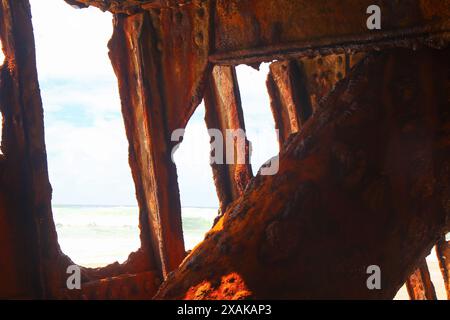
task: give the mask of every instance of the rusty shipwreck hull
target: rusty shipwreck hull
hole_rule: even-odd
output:
[[[449,229],[449,96],[449,76],[450,2],[446,0],[406,0],[394,5],[391,1],[377,1],[383,12],[383,30],[371,31],[366,28],[366,9],[373,1],[242,0],[147,0],[65,0],[77,8],[92,6],[114,13],[114,33],[109,45],[111,62],[117,75],[129,148],[129,159],[140,209],[141,248],[130,256],[127,262],[96,269],[83,268],[82,291],[69,291],[66,287],[66,268],[74,263],[59,248],[51,208],[51,188],[48,177],[42,105],[37,77],[30,6],[27,0],[3,0],[0,5],[0,37],[6,58],[0,73],[0,109],[4,117],[0,179],[0,298],[104,299],[108,298],[151,299],[160,287],[157,298],[391,298],[406,279],[411,298],[435,298],[422,261],[436,241],[439,260],[449,296],[449,243],[441,238]],[[272,177],[254,177],[249,165],[213,165],[213,173],[223,215],[202,244],[186,258],[184,247],[176,167],[169,158],[173,143],[169,137],[175,129],[184,128],[201,100],[205,99],[207,127],[218,129],[245,129],[234,67],[242,62],[256,67],[263,61],[273,62],[267,83],[275,122],[281,133],[280,173]],[[383,272],[382,291],[367,291],[365,266],[378,264]],[[274,275],[272,281],[264,276],[270,271]]]
[[[322,109],[311,118],[302,131],[289,139],[280,155],[280,172],[275,176],[257,176],[250,184],[243,196],[233,203],[225,215],[207,235],[205,239],[161,287],[157,298],[218,299],[253,298],[260,299],[300,299],[329,298],[392,299],[409,275],[430,250],[443,232],[448,231],[450,214],[448,205],[450,181],[449,161],[450,143],[448,93],[450,66],[448,60],[449,52],[428,50],[412,53],[406,50],[396,50],[369,57],[352,72],[347,79],[339,83],[323,103]],[[382,273],[381,290],[368,290],[366,269],[372,265],[380,266]]]

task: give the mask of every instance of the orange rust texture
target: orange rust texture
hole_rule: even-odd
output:
[[[440,267],[444,280],[445,287],[447,295],[447,299],[450,300],[450,241],[446,241],[445,237],[443,237],[437,242],[436,247],[436,251],[439,262]]]
[[[267,86],[270,99],[272,113],[274,117],[276,127],[279,131],[279,141],[280,147],[284,145],[290,135],[299,131],[312,114],[312,109],[310,100],[310,96],[307,91],[305,80],[303,76],[303,71],[296,61],[292,60],[288,61],[281,61],[270,64],[270,71],[267,80]]]
[[[253,176],[249,158],[249,142],[245,139],[245,155],[243,155],[245,162],[240,164],[236,161],[231,164],[226,164],[226,150],[235,149],[235,157],[241,150],[238,143],[243,143],[236,138],[233,146],[228,146],[226,129],[236,130],[241,129],[245,130],[245,125],[236,73],[234,67],[224,66],[215,66],[210,76],[205,92],[204,100],[206,110],[205,119],[208,129],[218,129],[222,134],[223,140],[222,159],[222,163],[216,163],[212,164],[213,174],[222,213],[226,211],[227,206],[241,195]],[[213,158],[219,150],[213,150]]]
[[[2,153],[0,161],[0,297],[30,298],[43,296],[46,290],[43,285],[44,273],[52,271],[44,268],[45,259],[51,259],[58,249],[56,243],[56,233],[51,216],[50,196],[51,190],[48,177],[44,135],[43,112],[35,62],[34,42],[28,1],[16,0],[7,0],[0,3],[0,35],[6,60],[0,71],[0,109],[4,118],[2,137]]]
[[[216,63],[252,63],[277,59],[282,60],[289,56],[308,55],[320,53],[343,53],[348,49],[372,48],[376,49],[380,46],[399,46],[411,36],[425,40],[437,36],[438,40],[449,39],[450,0],[431,0],[425,1],[407,0],[399,2],[385,1],[376,1],[383,13],[383,28],[375,33],[368,30],[365,22],[367,18],[366,10],[374,2],[370,0],[343,1],[339,0],[316,1],[302,0],[257,0],[251,1],[229,0],[216,0],[214,49],[211,60]]]
[[[433,284],[431,280],[426,260],[424,258],[420,263],[418,268],[411,274],[406,283],[407,290],[411,300],[437,300],[435,289]]]
[[[114,34],[110,44],[110,56],[118,78],[127,135],[130,144],[129,159],[136,187],[140,211],[141,239],[144,247],[156,263],[156,267],[163,277],[176,268],[185,256],[181,219],[181,210],[176,168],[171,158],[172,147],[171,134],[175,129],[183,129],[195,109],[201,101],[204,82],[210,68],[207,59],[208,52],[209,8],[203,3],[186,5],[182,8],[166,8],[148,11],[130,16],[116,15],[114,19]]]
[[[142,272],[144,273],[132,274],[125,273],[118,276],[107,278],[103,278],[99,280],[83,283],[81,290],[72,290],[62,289],[57,298],[69,300],[105,300],[103,299],[114,300],[147,300],[151,299],[160,284],[160,280],[158,280],[158,275],[151,272]]]
[[[27,0],[2,1],[0,8],[0,35],[6,59],[0,71],[0,109],[4,118],[2,137],[2,150],[4,154],[0,159],[0,284],[0,298],[61,298],[61,289],[66,287],[66,267],[75,264],[62,253],[59,247],[51,210],[51,188],[48,177],[44,135],[43,113],[36,68],[34,39],[32,29],[30,7]],[[153,268],[149,260],[149,254],[141,249],[130,255],[128,261],[122,265],[116,263],[101,269],[82,268],[82,283],[92,282],[102,278],[113,277],[123,273],[136,274],[149,271]],[[163,279],[159,276],[154,276],[155,284]]]
[[[109,11],[116,14],[120,13],[129,14],[129,15],[141,12],[147,9],[157,8],[172,7],[188,4],[192,0],[64,0],[69,4],[78,8],[85,8],[89,6],[97,7],[103,11]]]
[[[351,55],[346,54],[322,56],[311,58],[301,58],[275,62],[270,65],[270,71],[267,80],[267,86],[270,97],[272,112],[275,120],[276,128],[280,130],[280,146],[282,146],[291,134],[299,132],[301,128],[313,113],[317,111],[320,100],[324,97],[331,91],[338,81],[347,76],[350,70],[355,64],[361,60],[364,54],[360,53]]]
[[[245,282],[238,273],[232,273],[223,276],[218,282],[212,283],[208,281],[204,281],[195,286],[190,288],[183,299],[190,300],[201,300],[205,299],[214,300],[241,300],[246,299],[252,295],[246,286]]]
[[[205,239],[161,287],[155,298],[162,299],[192,298],[192,291],[202,284],[209,283],[202,294],[202,299],[216,298],[224,277],[234,272],[243,282],[238,285],[245,288],[247,298],[274,298],[278,299],[327,298],[392,299],[414,268],[429,252],[436,240],[448,227],[450,213],[448,209],[450,175],[448,155],[450,151],[450,116],[448,109],[450,68],[447,50],[434,50],[395,50],[368,57],[352,71],[348,78],[340,82],[299,134],[295,134],[285,146],[280,154],[280,172],[275,176],[257,176],[242,196],[232,204]],[[382,271],[381,290],[368,290],[366,268],[371,265],[379,265]]]
[[[31,14],[28,0],[3,0],[0,5],[0,35],[7,61],[0,70],[0,108],[4,118],[2,152],[0,164],[0,297],[91,299],[151,297],[159,284],[185,257],[176,169],[170,158],[172,130],[184,127],[202,98],[206,83],[210,110],[219,111],[216,118],[210,111],[206,122],[221,124],[219,129],[244,126],[233,69],[225,66],[212,68],[212,63],[233,64],[292,59],[326,52],[424,45],[444,48],[449,40],[449,0],[406,0],[394,5],[388,0],[380,0],[385,31],[373,33],[364,28],[365,10],[372,0],[354,0],[350,5],[334,0],[323,3],[306,0],[219,0],[215,1],[201,0],[66,0],[70,4],[82,7],[93,5],[115,14],[110,56],[118,78],[130,153],[129,159],[140,209],[141,248],[130,255],[127,262],[96,269],[82,268],[83,291],[79,294],[65,291],[66,267],[74,263],[60,251],[51,211],[51,189],[48,178],[42,109],[36,70]],[[448,203],[448,129],[448,95],[447,52],[424,51],[414,54],[418,61],[411,62],[411,51],[378,56],[347,80],[329,97],[320,102],[334,84],[337,67],[324,82],[317,59],[302,60],[311,109],[318,110],[308,124],[289,124],[289,131],[300,129],[305,132],[295,135],[283,153],[281,173],[274,177],[256,177],[247,193],[242,192],[252,173],[247,167],[227,167],[228,178],[215,174],[217,184],[230,184],[221,200],[228,214],[218,222],[205,241],[163,287],[158,297],[211,298],[238,299],[252,297],[390,297],[421,260],[432,237],[444,226],[442,203]],[[391,271],[381,292],[366,293],[360,274],[363,264],[374,264],[378,258],[382,268]],[[292,91],[282,89],[281,99],[293,100],[296,88],[292,74],[281,74],[281,83],[290,79]],[[440,250],[441,266],[448,285],[448,244]],[[223,93],[229,102],[216,101]]]
[[[164,7],[139,13],[133,16],[119,15],[115,17],[115,30],[111,45],[111,58],[119,78],[125,123],[130,144],[130,160],[141,210],[140,221],[142,248],[131,254],[124,264],[115,263],[103,268],[94,269],[82,268],[82,283],[96,283],[100,280],[126,274],[138,277],[143,274],[154,275],[154,283],[160,282],[167,273],[177,267],[185,255],[184,250],[176,170],[170,158],[171,143],[169,132],[179,127],[183,128],[202,98],[203,86],[210,69],[207,59],[209,47],[209,7],[201,1],[180,8]],[[30,8],[27,0],[3,1],[1,9],[1,37],[7,61],[2,69],[1,83],[2,91],[1,104],[5,122],[3,136],[3,151],[6,155],[1,160],[2,182],[0,196],[2,239],[0,248],[2,275],[9,275],[4,279],[0,296],[48,297],[53,298],[64,297],[67,276],[66,267],[74,263],[60,251],[51,212],[51,188],[48,181],[43,130],[42,109],[37,80],[33,37]],[[96,298],[106,298],[111,292],[100,285]],[[147,296],[152,296],[156,287],[148,287]]]
[[[129,159],[137,191],[137,197],[140,209],[141,240],[147,252],[153,256],[162,276],[172,269],[184,258],[184,247],[182,235],[181,214],[178,186],[176,182],[176,169],[170,158],[169,134],[167,130],[163,98],[160,93],[159,80],[159,56],[154,39],[154,31],[149,14],[140,14],[129,17],[115,17],[114,35],[110,43],[112,63],[119,80],[119,85],[126,130],[130,145]]]

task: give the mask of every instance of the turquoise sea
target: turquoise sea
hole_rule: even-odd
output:
[[[77,264],[88,267],[95,267],[104,266],[116,261],[123,262],[127,259],[129,254],[140,247],[138,220],[138,207],[126,206],[54,206],[53,210],[59,243],[63,252],[71,258]],[[197,244],[203,240],[205,234],[211,227],[218,210],[217,208],[182,208],[183,227],[186,250],[192,249]]]

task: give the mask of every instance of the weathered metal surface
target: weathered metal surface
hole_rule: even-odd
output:
[[[147,300],[151,299],[160,284],[160,280],[157,275],[152,272],[142,272],[144,273],[132,274],[125,274],[115,277],[105,278],[97,281],[87,282],[83,284],[80,290],[69,290],[65,288],[60,291],[58,295],[59,299],[74,300]]]
[[[30,8],[28,0],[1,1],[0,8],[0,36],[6,58],[0,72],[0,109],[3,115],[2,151],[4,155],[0,158],[0,259],[0,297],[35,298],[61,298],[59,289],[66,285],[67,274],[66,270],[68,265],[75,265],[72,261],[62,253],[58,245],[56,231],[51,210],[51,188],[48,177],[44,135],[43,113],[37,77],[34,40],[32,28]],[[125,264],[116,263],[100,269],[82,268],[82,283],[89,282],[123,273],[134,273],[145,272],[153,269],[153,257],[141,249],[131,255]]]
[[[85,8],[89,6],[97,7],[103,11],[109,11],[117,14],[119,13],[132,14],[141,12],[147,9],[158,8],[156,9],[162,8],[175,7],[182,6],[193,1],[189,0],[64,0],[69,4],[75,7],[80,8]]]
[[[337,80],[344,78],[357,56],[347,55],[344,65],[334,56],[305,59],[301,56],[403,46],[415,49],[423,45],[442,48],[449,43],[450,0],[355,0],[351,1],[267,0],[122,0],[66,0],[77,7],[92,5],[115,13],[115,31],[110,45],[112,61],[119,80],[123,111],[130,147],[130,161],[140,208],[141,250],[131,254],[127,262],[97,269],[82,268],[83,291],[81,295],[65,292],[66,266],[74,263],[60,252],[51,213],[51,189],[48,179],[44,140],[42,106],[37,78],[30,8],[27,0],[5,0],[0,3],[0,35],[7,60],[0,70],[0,108],[4,119],[0,181],[0,297],[45,298],[149,298],[160,280],[177,267],[185,255],[176,169],[170,158],[171,148],[170,133],[176,128],[184,128],[201,99],[213,64],[256,63],[296,57],[287,66],[303,73],[302,88],[295,73],[276,70],[277,62],[272,69],[272,97],[279,91],[278,123],[283,125],[283,139],[300,128],[307,117],[297,105],[303,98],[318,114],[304,132],[294,136],[283,153],[280,175],[272,177],[259,177],[243,192],[252,171],[246,166],[228,166],[215,173],[223,209],[229,206],[228,212],[202,244],[163,288],[159,297],[233,298],[252,297],[391,297],[429,248],[431,239],[448,227],[449,175],[448,52],[400,52],[375,58],[358,72],[327,97]],[[209,127],[244,127],[233,68],[221,66],[215,68],[207,90]],[[362,286],[367,275],[354,274],[364,266],[378,260],[383,270],[389,270],[381,292],[367,292]],[[377,3],[382,9],[382,31],[369,31],[366,27],[366,7]],[[449,296],[448,242],[440,241],[438,253]],[[229,205],[239,194],[242,200]],[[306,97],[295,98],[305,90]]]
[[[160,54],[161,70],[160,78],[165,82],[159,87],[165,98],[165,110],[167,121],[167,129],[171,132],[176,129],[184,128],[196,108],[200,103],[203,97],[204,86],[211,69],[208,60],[210,45],[210,12],[209,1],[196,1],[178,8],[167,8],[159,10],[152,10],[152,19],[157,35],[157,48]]]
[[[175,164],[171,160],[171,148],[166,115],[164,96],[161,89],[164,79],[161,74],[160,56],[157,47],[155,33],[150,15],[145,13],[129,17],[119,16],[115,17],[114,33],[109,45],[111,51],[110,56],[118,79],[126,130],[130,146],[129,153],[129,159],[136,188],[140,211],[141,240],[146,249],[155,259],[158,268],[163,276],[178,266],[184,256],[184,246],[181,222],[181,211]]]
[[[421,46],[444,47],[450,40],[450,0],[407,0],[394,2],[390,0],[354,0],[350,1],[332,0],[311,1],[307,0],[152,0],[145,1],[127,0],[109,0],[105,1],[93,0],[65,0],[70,4],[82,7],[90,5],[116,13],[132,14],[153,8],[183,8],[193,3],[205,5],[212,8],[214,24],[211,25],[211,32],[214,36],[214,41],[211,45],[212,53],[210,59],[213,63],[224,64],[256,63],[264,61],[283,60],[299,56],[336,53],[343,53],[349,50],[379,50],[380,48],[403,47],[415,48]],[[382,30],[369,30],[366,24],[368,17],[367,8],[375,4],[380,6],[382,15]]]
[[[330,93],[338,81],[346,77],[354,65],[361,60],[364,55],[360,53],[351,55],[347,54],[322,56],[311,58],[303,58],[284,61],[278,61],[271,64],[267,82],[267,86],[271,102],[271,108],[275,121],[276,126],[280,131],[280,146],[282,146],[291,134],[298,132],[312,114],[318,110],[320,100]]]
[[[313,113],[311,104],[310,95],[308,94],[305,76],[302,66],[294,60],[285,61],[275,62],[270,65],[270,71],[267,80],[267,86],[270,99],[272,113],[274,117],[276,127],[279,131],[279,143],[282,147],[292,133],[299,132],[301,128]]]
[[[426,260],[424,258],[420,263],[418,268],[410,275],[406,283],[407,290],[411,300],[437,300],[437,298],[434,286],[431,280]]]
[[[306,86],[306,93],[309,97],[310,103],[314,114],[319,108],[321,99],[327,96],[339,81],[347,77],[351,70],[365,55],[364,53],[359,53],[355,54],[341,54],[335,55],[319,56],[312,58],[304,58],[296,60],[301,64],[301,68],[304,74],[303,76]]]
[[[437,256],[442,274],[443,275],[445,287],[447,295],[447,299],[450,300],[450,241],[446,241],[445,237],[442,237],[436,244],[436,250]]]
[[[342,53],[348,50],[378,49],[385,47],[428,45],[440,46],[450,41],[450,0],[406,0],[402,1],[380,0],[354,0],[350,1],[332,0],[313,1],[307,0],[217,0],[214,18],[214,29],[215,39],[211,61],[215,63],[224,64],[252,63],[264,61],[283,60],[293,56],[332,53]],[[369,16],[366,12],[368,7],[374,4],[380,6],[382,14],[382,30],[368,30],[366,23]]]
[[[36,69],[34,42],[29,4],[27,0],[5,0],[0,2],[0,35],[6,62],[0,67],[0,110],[3,115],[2,150],[3,154],[0,159],[0,297],[22,297],[35,298],[44,297],[46,292],[45,278],[55,269],[50,265],[45,266],[45,260],[49,260],[57,252],[56,232],[51,216],[51,189],[48,178],[44,134],[43,112]]]
[[[176,129],[184,128],[193,112],[201,101],[204,82],[209,70],[207,58],[209,38],[208,34],[209,20],[209,8],[201,3],[187,5],[181,8],[163,8],[159,10],[153,10],[131,16],[115,15],[114,36],[110,43],[111,57],[118,79],[127,134],[130,145],[130,161],[141,211],[142,240],[154,255],[163,277],[177,267],[185,255],[181,219],[181,210],[176,168],[171,158],[172,148],[176,142],[171,142],[171,133]]]
[[[215,66],[210,76],[205,92],[204,100],[206,111],[205,119],[208,129],[220,130],[223,138],[223,150],[213,150],[216,153],[221,151],[222,156],[217,160],[222,163],[212,163],[214,180],[220,204],[222,214],[231,202],[237,199],[243,192],[253,175],[249,159],[249,143],[246,138],[244,151],[238,144],[242,142],[239,139],[233,140],[234,146],[228,146],[227,135],[227,130],[237,130],[241,129],[245,131],[245,126],[238,83],[234,67],[222,66]],[[243,155],[236,155],[237,160],[241,156],[246,163],[239,163],[235,161],[229,164],[226,163],[226,150],[235,150],[236,153],[245,151]],[[217,157],[215,153],[212,158]]]
[[[280,170],[276,176],[257,176],[240,199],[233,203],[200,245],[193,250],[180,267],[160,288],[156,299],[235,299],[239,298],[272,299],[306,299],[323,298],[392,299],[417,265],[433,247],[436,239],[448,228],[450,213],[448,209],[450,176],[449,167],[450,138],[448,105],[449,93],[446,89],[450,72],[449,50],[421,50],[414,52],[399,49],[366,58],[322,102],[322,106],[300,133],[294,135],[280,153]],[[367,268],[372,265],[379,266],[382,273],[380,290],[369,290]]]

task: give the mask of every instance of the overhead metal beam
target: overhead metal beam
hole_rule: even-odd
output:
[[[449,43],[450,35],[450,0],[405,0],[401,1],[381,0],[353,0],[349,1],[333,0],[217,0],[215,11],[215,43],[210,59],[213,63],[224,64],[256,63],[265,61],[280,60],[292,57],[322,53],[340,53],[352,50],[378,49],[384,47],[396,47],[403,46],[412,47],[423,45],[443,46]],[[375,4],[381,8],[381,30],[369,30],[367,26],[367,7]]]
[[[315,1],[305,0],[142,0],[64,0],[72,5],[80,7],[95,6],[102,10],[117,13],[133,14],[151,9],[178,8],[194,3],[203,3],[212,9],[213,22],[211,29],[214,41],[211,45],[210,62],[217,64],[234,65],[243,63],[252,64],[268,61],[289,59],[295,57],[321,54],[342,53],[352,51],[377,50],[387,47],[407,47],[414,48],[422,46],[445,47],[450,41],[450,0],[406,0],[394,2],[390,0],[319,0]],[[370,15],[366,11],[370,5],[378,5],[381,10],[381,30],[368,30],[367,21]]]
[[[81,8],[85,8],[91,6],[97,7],[103,11],[109,11],[113,13],[120,13],[131,14],[148,9],[157,8],[165,8],[182,6],[186,4],[193,2],[189,0],[122,0],[64,0],[69,4],[76,7]]]

